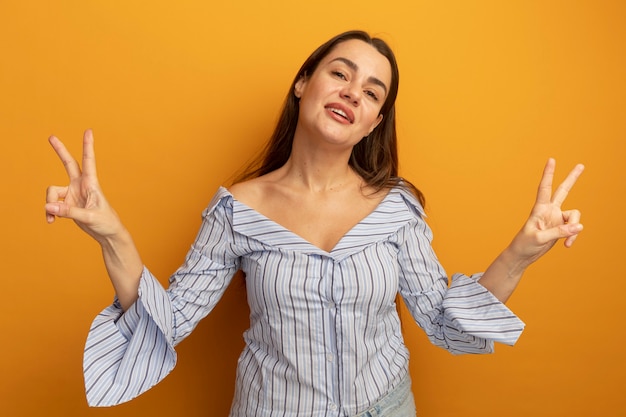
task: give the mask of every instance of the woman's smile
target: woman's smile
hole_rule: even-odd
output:
[[[355,119],[354,114],[349,108],[339,103],[331,103],[325,107],[331,114],[332,117],[342,123],[353,124]]]

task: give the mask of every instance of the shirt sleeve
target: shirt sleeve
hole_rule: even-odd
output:
[[[400,242],[399,261],[401,266],[400,279],[400,293],[413,317],[420,327],[423,328],[431,342],[455,354],[470,353],[492,353],[495,342],[512,345],[516,342],[524,328],[524,323],[489,291],[478,282],[482,274],[470,275],[454,274],[450,286],[446,273],[437,258],[432,248],[432,231],[423,218],[420,207],[415,210],[415,219],[409,222],[405,228],[400,231]]]
[[[200,320],[210,312],[224,293],[234,274],[239,268],[239,258],[234,250],[232,224],[232,200],[216,197],[203,213],[203,221],[195,241],[188,253],[184,263],[169,280],[169,287],[167,291],[145,267],[140,282],[138,299],[125,313],[117,300],[97,316],[93,322],[86,343],[83,363],[87,401],[90,406],[111,406],[131,400],[161,381],[176,365],[175,346],[191,333]]]

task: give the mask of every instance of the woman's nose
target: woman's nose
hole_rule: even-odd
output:
[[[343,98],[348,101],[352,103],[353,105],[358,106],[360,102],[361,96],[359,89],[355,86],[351,84],[348,84],[341,93],[342,97]]]

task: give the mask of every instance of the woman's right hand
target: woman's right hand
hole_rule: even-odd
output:
[[[48,223],[54,222],[56,217],[73,219],[79,227],[101,244],[109,238],[123,231],[124,227],[116,213],[107,201],[100,187],[97,177],[93,134],[91,130],[86,130],[84,134],[83,143],[82,170],[80,165],[72,156],[61,141],[54,136],[49,137],[49,141],[64,166],[69,178],[69,184],[65,186],[51,186],[47,189],[45,210]]]
[[[45,206],[47,222],[52,223],[58,217],[73,219],[79,227],[100,243],[106,268],[122,307],[126,311],[138,297],[138,290],[143,264],[131,237],[116,213],[106,200],[97,179],[93,135],[91,129],[84,133],[83,146],[82,171],[79,164],[71,155],[60,140],[53,136],[48,140],[64,165],[69,178],[69,184],[65,186],[48,186]]]

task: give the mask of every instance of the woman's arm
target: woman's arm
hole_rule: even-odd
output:
[[[69,177],[69,184],[65,186],[50,186],[47,190],[45,210],[48,223],[54,222],[56,217],[73,219],[77,225],[100,244],[107,271],[121,305],[124,311],[137,300],[139,282],[143,268],[143,264],[132,238],[115,211],[108,203],[100,187],[97,177],[93,135],[91,129],[84,132],[83,145],[82,169],[58,138],[51,136],[49,141],[62,162]]]
[[[552,194],[552,185],[555,168],[555,159],[549,159],[544,169],[543,175],[539,186],[536,200],[530,215],[523,227],[517,234],[509,245],[494,261],[487,269],[478,282],[489,290],[502,302],[506,302],[517,286],[526,268],[550,250],[559,239],[565,239],[564,244],[568,248],[572,246],[578,234],[582,231],[583,227],[580,223],[580,212],[576,210],[570,210],[562,211],[561,206],[573,186],[584,169],[583,165],[578,164]]]

